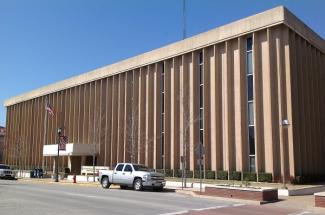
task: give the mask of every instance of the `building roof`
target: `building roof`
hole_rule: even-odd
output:
[[[63,80],[17,96],[10,98],[4,102],[4,106],[10,106],[25,101],[52,93],[110,76],[154,63],[198,49],[243,35],[256,31],[280,24],[284,24],[300,35],[324,53],[325,53],[325,41],[283,6],[277,7],[249,17],[221,26],[211,30],[186,39],[145,53],[92,71]]]

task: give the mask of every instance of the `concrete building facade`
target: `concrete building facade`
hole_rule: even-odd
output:
[[[93,144],[97,150],[97,165],[112,166],[119,162],[135,161],[157,169],[182,169],[182,159],[186,160],[186,168],[194,171],[198,170],[199,149],[204,147],[203,164],[204,170],[248,171],[272,173],[274,180],[302,175],[325,175],[325,129],[325,79],[325,41],[315,33],[284,7],[278,7],[178,42],[108,66],[8,99],[5,103],[7,110],[7,132],[5,148],[5,162],[12,165],[21,165],[25,168],[44,165],[47,169],[52,169],[54,157],[43,155],[43,146],[57,143],[57,128],[62,126],[70,144]],[[60,166],[65,167],[74,160],[81,160],[77,156],[60,156]],[[54,110],[55,116],[46,116],[45,107],[46,97]],[[86,156],[83,160],[91,159]]]
[[[0,127],[0,162],[1,164],[4,160],[3,159],[4,148],[5,140],[5,127],[1,126]]]

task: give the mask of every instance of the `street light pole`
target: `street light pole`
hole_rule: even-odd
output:
[[[286,184],[286,175],[285,158],[286,160],[285,151],[286,151],[285,148],[286,133],[288,128],[290,125],[288,119],[283,119],[281,123],[281,128],[282,126],[281,133],[281,140],[282,138],[281,144],[281,148],[280,146],[282,156],[281,161],[282,159],[282,166],[283,184],[283,188],[286,189],[287,189]]]
[[[55,182],[59,182],[59,151],[60,147],[59,149],[60,142],[60,138],[62,130],[61,128],[58,128],[57,133],[58,133],[57,150],[56,166],[56,171]]]

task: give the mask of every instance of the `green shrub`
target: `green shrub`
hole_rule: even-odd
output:
[[[174,170],[174,177],[182,178],[182,170],[180,169],[176,169],[178,170]],[[185,175],[186,173],[186,178],[193,178],[193,171],[187,170],[186,169]]]
[[[186,177],[189,178],[193,178],[193,171],[189,170],[186,170]]]
[[[156,172],[159,173],[165,174],[164,170],[162,169],[156,169]]]
[[[259,182],[272,182],[272,174],[270,173],[260,173],[259,172],[258,177]]]
[[[220,180],[228,180],[228,172],[227,171],[219,170],[217,172],[217,179]]]
[[[290,180],[292,184],[303,184],[319,182],[324,182],[325,180],[325,175],[302,175],[300,176],[296,176],[294,179],[293,176]]]
[[[205,172],[205,178],[208,179],[215,179],[215,171],[207,170]]]
[[[243,180],[246,181],[256,181],[257,180],[257,176],[255,172],[244,172],[243,175]]]
[[[171,169],[165,169],[165,177],[174,177],[173,172],[173,170]]]
[[[156,172],[161,173],[165,175],[165,177],[173,177],[173,170],[167,169],[163,170],[165,169],[156,169]]]
[[[236,171],[232,171],[228,174],[230,174],[229,177],[230,180],[236,180],[240,181],[241,179],[241,172]]]
[[[199,170],[195,170],[194,173],[194,178],[200,178],[200,171]],[[203,169],[201,172],[201,177],[204,178]]]
[[[174,170],[174,177],[182,178],[182,170],[178,169]]]

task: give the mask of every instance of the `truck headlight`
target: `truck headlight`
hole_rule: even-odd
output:
[[[149,174],[143,176],[144,181],[152,180],[151,179],[151,175]]]

